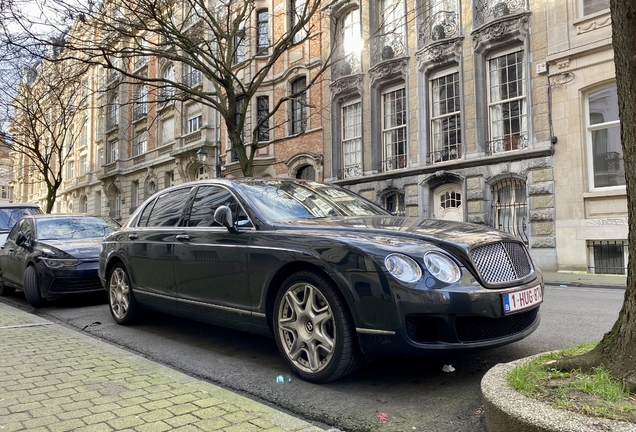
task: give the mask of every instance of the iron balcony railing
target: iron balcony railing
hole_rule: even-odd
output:
[[[372,46],[371,61],[372,65],[395,58],[399,58],[404,56],[406,51],[405,42],[405,38],[403,34],[397,31],[396,33],[388,34],[375,37],[372,41]]]
[[[460,143],[455,145],[447,146],[446,148],[438,150],[431,151],[427,156],[426,160],[426,164],[429,165],[433,164],[447,161],[460,159],[462,155],[461,147]]]
[[[407,164],[407,159],[406,154],[401,154],[393,157],[389,157],[381,161],[380,166],[380,172],[386,172],[398,169],[406,168]]]
[[[489,155],[515,150],[524,149],[528,147],[528,137],[524,134],[515,133],[511,134],[508,134],[498,138],[491,140],[486,143],[486,154]]]
[[[338,79],[343,77],[352,75],[357,74],[361,72],[361,66],[360,57],[359,53],[349,53],[343,57],[340,61],[335,62],[332,71],[332,79]]]
[[[423,47],[435,42],[456,37],[460,34],[459,20],[457,12],[453,11],[439,11],[425,18],[420,26],[418,34],[418,46]]]
[[[526,0],[475,0],[474,5],[474,23],[475,27],[479,27],[494,20],[518,13],[526,10]]]
[[[362,164],[358,163],[359,164],[354,164],[346,166],[342,169],[339,172],[339,176],[337,176],[341,179],[343,178],[358,177],[362,175]]]

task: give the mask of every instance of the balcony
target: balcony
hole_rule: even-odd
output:
[[[341,179],[345,178],[358,177],[362,175],[362,164],[358,163],[358,164],[347,165],[342,169],[339,172],[338,178]]]
[[[456,11],[440,11],[426,17],[420,26],[418,33],[418,46],[421,48],[436,42],[442,41],[454,38],[460,35],[459,17]]]
[[[381,172],[386,172],[404,168],[406,168],[407,164],[407,158],[406,154],[403,154],[395,156],[389,157],[382,161],[381,162],[379,167]]]
[[[350,53],[345,55],[342,59],[338,61],[333,65],[332,72],[332,80],[336,80],[340,78],[361,73],[361,66],[360,57],[359,53]]]
[[[201,71],[196,70],[192,70],[187,73],[186,74],[184,78],[185,84],[190,87],[195,87],[202,84],[202,75]]]
[[[148,113],[148,105],[145,103],[140,103],[136,105],[135,106],[133,110],[133,120],[136,121],[141,119],[147,117]]]
[[[400,33],[395,33],[391,34],[383,35],[375,37],[372,41],[371,64],[376,65],[382,62],[403,57],[406,51],[405,46],[404,35]]]
[[[523,134],[516,133],[514,134],[508,134],[490,141],[486,142],[486,155],[492,155],[496,153],[500,153],[509,151],[518,150],[524,149],[528,147],[528,140],[527,136]]]
[[[426,163],[428,165],[447,161],[456,160],[460,159],[462,154],[461,151],[461,144],[446,146],[445,148],[431,151],[427,156]]]
[[[492,21],[525,11],[525,0],[475,0],[474,23],[474,27],[477,28]]]

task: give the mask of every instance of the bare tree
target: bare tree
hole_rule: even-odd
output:
[[[245,176],[253,176],[252,164],[258,149],[263,146],[261,136],[271,130],[289,126],[290,119],[275,115],[287,102],[293,101],[298,106],[307,106],[306,90],[319,81],[330,60],[321,56],[319,47],[321,11],[330,6],[332,0],[296,0],[269,11],[264,21],[258,21],[261,11],[253,1],[224,0],[168,0],[108,1],[102,5],[91,3],[85,6],[72,2],[57,1],[46,6],[54,9],[38,16],[21,14],[20,0],[8,0],[4,15],[4,38],[18,45],[23,44],[8,31],[8,22],[15,21],[13,25],[40,42],[56,45],[62,53],[57,61],[73,60],[115,71],[131,83],[147,83],[152,97],[163,104],[170,100],[195,101],[215,109],[223,121],[227,135]],[[309,71],[305,85],[282,92],[276,92],[266,114],[248,120],[251,104],[262,87],[280,82],[282,71],[291,65],[290,54],[293,50],[302,53],[302,67]],[[153,74],[134,68],[136,59],[157,59],[156,64],[170,62],[176,67],[172,73],[163,73],[158,67]],[[49,32],[66,32],[65,37],[53,42],[44,34],[35,34],[34,30],[43,28]],[[200,76],[208,79],[202,86]]]
[[[81,127],[78,131],[78,118],[87,107],[87,92],[82,79],[86,71],[86,66],[64,62],[53,62],[39,61],[31,66],[25,66],[24,58],[17,58],[3,62],[3,72],[0,76],[0,106],[2,122],[2,133],[11,152],[15,155],[22,156],[16,158],[19,165],[13,171],[26,170],[39,175],[23,175],[26,181],[35,182],[38,187],[42,184],[46,185],[47,193],[46,212],[51,213],[56,200],[57,192],[65,178],[64,171],[68,159],[72,156],[73,148],[81,138]]]
[[[636,4],[636,0],[611,0],[612,35],[621,127],[621,134],[626,180],[629,232],[628,236],[629,252],[627,285],[623,305],[617,320],[610,331],[606,333],[595,349],[581,356],[563,360],[556,364],[549,366],[564,370],[580,368],[587,370],[603,364],[614,377],[623,380],[632,393],[636,391],[636,89],[633,78],[636,74]]]

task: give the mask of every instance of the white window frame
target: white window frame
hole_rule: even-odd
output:
[[[596,88],[588,92],[585,96],[586,147],[587,157],[588,161],[587,165],[588,173],[588,186],[590,191],[624,190],[627,185],[622,185],[598,187],[595,186],[594,156],[593,149],[593,140],[592,133],[595,131],[618,127],[620,132],[620,119],[596,124],[594,125],[590,125],[590,116],[589,97],[593,94],[616,86],[615,82],[614,84]]]
[[[360,99],[342,105],[340,112],[341,130],[341,142],[343,178],[362,176],[362,104]],[[357,105],[357,113],[353,112],[356,117],[349,117],[354,121],[350,125],[344,120],[347,118],[348,110],[353,110]],[[350,134],[347,133],[349,130]]]
[[[67,179],[73,179],[75,176],[75,172],[74,168],[75,164],[74,165],[74,160],[69,160],[67,163]]]
[[[461,94],[461,77],[458,67],[448,68],[430,75],[428,80],[430,120],[429,119],[430,139],[429,157],[430,163],[438,163],[453,160],[460,159],[462,154],[462,128],[463,124],[462,111],[463,108]],[[442,114],[435,115],[434,92],[433,86],[435,81],[455,74],[458,74],[457,81],[458,81],[456,98],[459,100],[455,111]],[[457,117],[457,126],[455,130],[457,134],[457,141],[454,145],[455,149],[452,149],[452,144],[445,145],[442,136],[442,141],[438,149],[436,138],[436,123],[453,117]],[[448,158],[444,159],[443,154],[444,150],[448,150]],[[442,151],[442,157],[437,161],[437,153]]]
[[[579,17],[584,17],[598,13],[605,12],[603,11],[608,11],[609,13],[609,0],[607,0],[608,3],[607,8],[600,9],[596,11],[585,14],[585,4],[590,2],[590,0],[578,0],[578,5]],[[600,1],[598,0],[591,0],[594,1]]]
[[[113,140],[108,143],[109,149],[108,148],[109,154],[109,159],[108,163],[112,163],[117,161],[119,157],[119,141],[117,140]]]
[[[528,55],[523,46],[517,46],[507,50],[497,51],[489,55],[486,60],[487,76],[487,84],[488,122],[489,144],[496,148],[492,148],[492,154],[508,151],[506,142],[507,138],[510,142],[510,150],[514,150],[519,149],[520,141],[513,138],[513,136],[524,137],[528,140],[528,123],[529,117],[528,113],[529,109],[528,104],[528,82],[529,78],[528,67]],[[501,97],[495,101],[492,100],[491,87],[492,83],[491,76],[491,61],[514,53],[522,53],[523,57],[522,59],[521,70],[523,74],[521,81],[522,95],[504,99]],[[507,134],[504,131],[504,122],[513,118],[511,115],[505,120],[502,107],[500,120],[494,120],[493,110],[506,104],[514,103],[520,101],[523,108],[519,116],[520,121],[519,132],[511,132]],[[501,131],[495,131],[494,123],[498,121],[501,122]],[[513,145],[518,148],[512,148]]]
[[[83,175],[86,174],[88,169],[87,156],[86,154],[82,154],[79,158],[79,175]]]
[[[291,19],[290,22],[290,26],[293,27],[300,21],[305,19],[304,13],[307,0],[289,0],[290,14]],[[298,43],[307,37],[307,30],[304,25],[293,37],[293,43]]]
[[[401,85],[388,88],[382,91],[381,96],[381,117],[380,121],[382,148],[382,156],[383,160],[382,167],[382,171],[386,172],[407,167],[408,151],[408,100],[406,92],[406,86],[403,84]],[[401,91],[403,92],[403,113],[405,121],[403,124],[386,127],[385,121],[386,109],[386,104],[385,99],[387,95]],[[404,152],[400,154],[392,148],[395,144],[397,150],[399,147],[399,143],[387,143],[387,134],[401,129],[404,129]],[[388,168],[390,162],[389,158],[395,158],[395,168],[392,163],[391,161],[391,168]],[[391,151],[388,153],[389,146],[391,146]]]
[[[147,152],[148,138],[147,130],[142,132],[138,133],[135,138],[133,144],[133,156],[138,156],[143,154]]]
[[[192,133],[197,131],[201,129],[202,127],[202,113],[197,115],[189,118],[188,121],[188,133]]]

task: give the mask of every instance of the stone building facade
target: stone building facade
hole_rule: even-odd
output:
[[[556,243],[559,269],[606,273],[626,274],[627,256],[627,201],[622,153],[613,57],[611,22],[608,0],[557,0],[547,2],[553,13],[548,15],[548,63],[551,95],[551,111],[555,135],[558,139],[554,156],[554,180],[556,199]]]
[[[323,88],[323,98],[328,107],[325,111],[325,180],[347,187],[399,214],[465,221],[492,226],[515,234],[526,242],[536,263],[545,270],[556,270],[556,214],[555,183],[552,154],[554,149],[549,112],[547,58],[547,21],[549,2],[541,0],[433,0],[421,1],[379,0],[369,2],[353,1],[334,7],[323,26],[330,29],[325,47],[336,46],[335,61]]]

